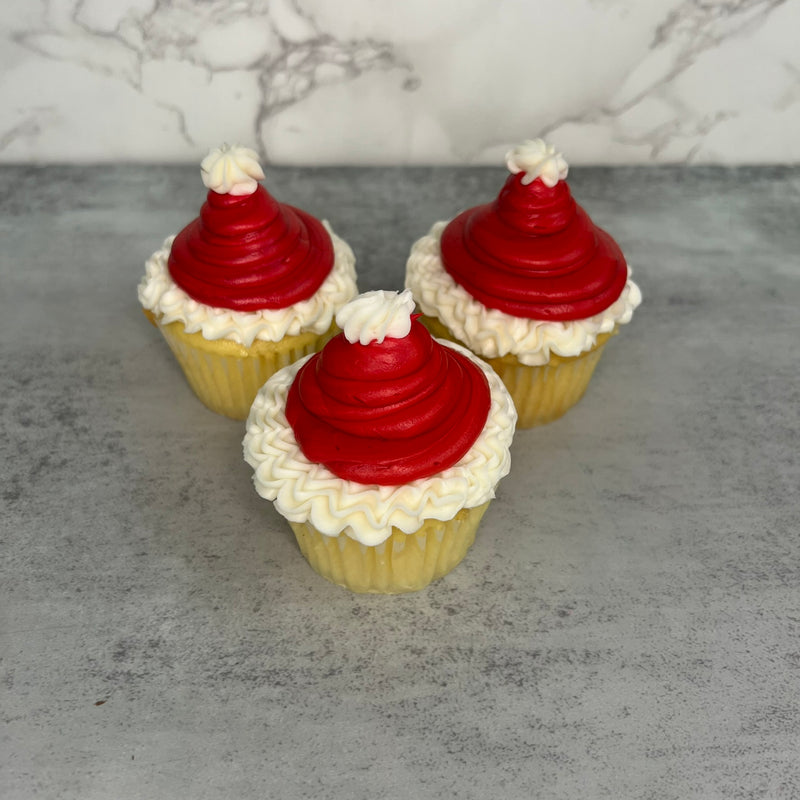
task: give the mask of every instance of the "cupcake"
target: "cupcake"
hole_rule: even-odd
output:
[[[566,180],[568,165],[555,149],[539,139],[521,144],[505,156],[511,173],[494,202],[468,209],[449,222],[439,222],[412,247],[405,278],[423,314],[422,321],[433,334],[462,344],[489,362],[511,392],[519,414],[518,427],[534,427],[559,418],[583,396],[606,343],[630,318],[642,299],[623,254],[611,236],[593,224],[586,212],[575,203]]]
[[[308,562],[322,576],[355,592],[396,593],[418,590],[452,570],[465,556],[500,479],[507,474],[510,464],[509,449],[516,419],[515,407],[501,381],[486,364],[458,344],[435,341],[413,315],[414,302],[412,294],[378,291],[361,295],[337,312],[336,320],[342,331],[319,352],[277,372],[257,394],[249,416],[243,445],[245,459],[254,469],[255,488],[287,519]]]
[[[258,181],[265,177],[254,150],[225,145],[210,152],[201,165],[202,180],[209,191],[200,215],[150,257],[137,293],[146,314],[162,333],[198,398],[213,411],[237,419],[245,419],[258,389],[274,372],[306,355],[316,352],[337,332],[333,314],[357,294],[354,256],[348,245],[333,233],[329,225],[294,207],[276,201]]]

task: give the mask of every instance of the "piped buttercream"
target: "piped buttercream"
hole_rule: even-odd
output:
[[[300,370],[289,391],[286,404],[286,417],[301,448],[309,459],[324,465],[339,477],[367,484],[395,485],[430,476],[453,465],[466,453],[484,426],[490,403],[488,386],[483,375],[470,359],[437,343],[420,323],[412,319],[413,301],[410,293],[378,292],[356,298],[337,313],[337,321],[346,331],[333,339]],[[355,320],[360,324],[348,337],[347,326]],[[397,335],[386,335],[385,328],[394,328]]]

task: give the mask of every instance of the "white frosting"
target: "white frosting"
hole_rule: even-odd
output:
[[[206,187],[220,194],[228,194],[238,196],[252,194],[257,188],[257,182],[265,177],[258,159],[258,155],[254,150],[238,145],[230,146],[224,143],[220,148],[212,149],[201,163],[201,176]]]
[[[493,370],[460,346],[441,341],[476,362],[486,376],[491,390],[491,406],[485,427],[466,455],[455,465],[430,477],[399,486],[365,485],[339,478],[322,465],[309,461],[299,447],[284,412],[287,393],[296,373],[311,355],[283,369],[269,379],[256,396],[248,418],[243,444],[245,461],[253,467],[255,488],[261,496],[274,502],[276,509],[291,522],[308,522],[325,535],[336,536],[343,533],[368,546],[378,545],[391,535],[393,526],[408,534],[417,531],[426,519],[449,520],[461,509],[478,506],[493,498],[496,485],[510,469],[509,451],[517,416],[511,397]]]
[[[538,366],[549,362],[551,352],[564,357],[576,356],[593,348],[600,334],[612,332],[615,326],[628,323],[642,299],[638,286],[629,277],[619,298],[609,307],[592,317],[569,321],[543,321],[514,316],[484,306],[452,278],[442,265],[440,254],[440,239],[447,222],[436,222],[428,235],[414,243],[408,260],[405,284],[412,291],[421,311],[426,315],[438,318],[458,339],[466,344],[475,352],[487,358],[494,358],[513,353],[523,365]]]
[[[363,346],[373,341],[380,343],[386,338],[403,338],[409,334],[411,327],[411,315],[414,310],[415,302],[410,290],[405,290],[401,293],[378,290],[361,294],[341,308],[336,314],[337,325],[341,328],[347,340],[351,343],[360,342]]]
[[[323,333],[331,327],[335,311],[357,294],[354,254],[349,246],[333,232],[327,222],[323,222],[332,239],[334,251],[334,266],[317,291],[309,298],[283,309],[266,309],[253,312],[244,312],[209,306],[193,299],[173,281],[167,265],[170,249],[174,236],[168,238],[162,247],[147,260],[145,275],[139,285],[138,294],[142,306],[154,313],[162,325],[177,321],[183,322],[187,333],[201,332],[207,340],[227,339],[249,347],[256,340],[273,342],[308,331]]]
[[[545,185],[551,188],[567,177],[568,165],[562,154],[556,152],[554,146],[548,144],[538,137],[534,140],[526,140],[511,150],[506,155],[506,163],[510,171],[514,174],[521,172],[526,173],[521,180],[523,184],[528,185],[539,176]]]

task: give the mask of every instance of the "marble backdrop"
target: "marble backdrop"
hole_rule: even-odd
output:
[[[800,1],[792,0],[341,0],[3,0],[0,10],[0,162],[142,160],[195,161],[211,146],[234,140],[257,148],[265,158],[277,163],[498,163],[512,142],[543,135],[558,146],[572,163],[747,163],[800,162]]]

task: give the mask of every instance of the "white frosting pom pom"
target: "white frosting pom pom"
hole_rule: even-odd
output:
[[[378,290],[364,293],[349,302],[336,313],[336,322],[343,331],[346,338],[350,343],[358,342],[365,345],[373,341],[380,343],[386,338],[403,338],[409,334],[411,327],[411,317],[415,303],[411,291],[407,289],[401,292]]]
[[[257,181],[265,177],[258,159],[258,155],[254,150],[238,145],[230,146],[224,143],[220,148],[212,149],[201,163],[201,174],[205,186],[217,193],[238,196],[252,194],[257,188]]]
[[[561,153],[556,153],[554,145],[548,145],[543,139],[538,138],[534,140],[526,140],[511,150],[506,155],[506,163],[512,174],[525,173],[521,181],[526,186],[539,177],[545,185],[551,188],[567,177],[568,165]]]

